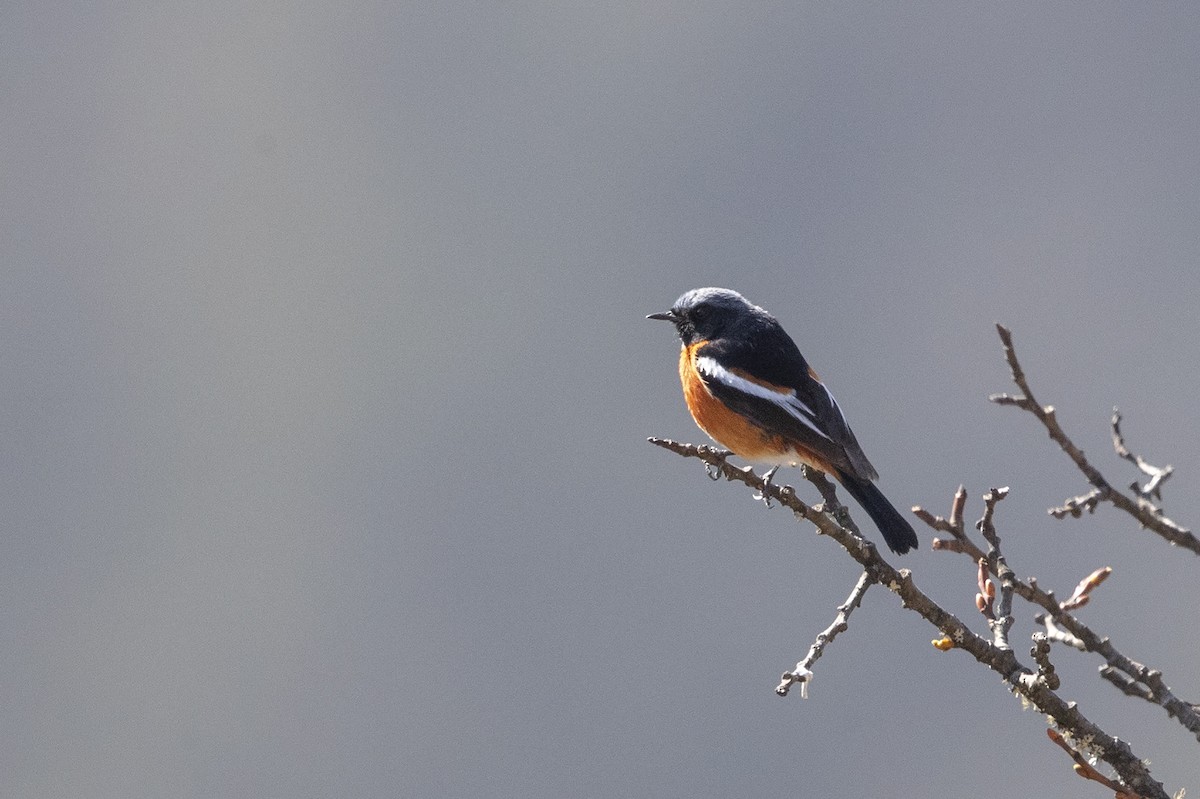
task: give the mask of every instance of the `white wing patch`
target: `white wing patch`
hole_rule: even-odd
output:
[[[743,393],[773,402],[806,427],[823,438],[832,441],[829,436],[816,425],[816,414],[796,396],[794,390],[782,393],[750,381],[731,372],[710,357],[700,356],[695,359],[696,368],[705,377],[716,380]],[[839,408],[830,395],[831,403],[835,409]]]

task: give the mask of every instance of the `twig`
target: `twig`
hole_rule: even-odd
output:
[[[953,498],[949,519],[933,515],[920,506],[913,507],[912,512],[935,531],[949,533],[953,538],[949,540],[938,538],[933,539],[932,546],[933,550],[946,550],[963,552],[962,545],[966,541],[963,524],[963,512],[967,496],[964,486],[960,485]]]
[[[990,571],[996,575],[1000,581],[1000,599],[989,619],[989,625],[993,633],[993,641],[996,646],[1003,649],[1011,649],[1007,636],[1014,623],[1012,612],[1012,601],[1015,583],[1015,574],[1007,564],[1000,550],[1000,539],[994,524],[995,505],[1008,495],[1009,488],[994,488],[983,496],[985,506],[984,515],[976,525],[990,546],[985,558],[980,560],[981,571]],[[981,574],[980,582],[983,586],[985,574]]]
[[[1074,769],[1077,774],[1083,778],[1097,782],[1114,791],[1117,799],[1138,799],[1139,795],[1130,792],[1125,788],[1100,774],[1083,756],[1066,742],[1063,735],[1052,729],[1047,729],[1047,735],[1052,741],[1069,754],[1075,763]]]
[[[1147,686],[1131,678],[1122,672],[1110,666],[1104,666],[1099,668],[1099,673],[1102,678],[1111,683],[1127,695],[1153,702],[1153,694]]]
[[[1096,508],[1102,500],[1107,499],[1107,492],[1100,489],[1095,488],[1086,493],[1067,499],[1062,506],[1053,507],[1048,510],[1049,514],[1057,519],[1063,519],[1068,516],[1079,518],[1085,510],[1090,514],[1095,512]]]
[[[1121,415],[1118,408],[1114,407],[1111,422],[1113,444],[1116,455],[1130,462],[1151,479],[1142,487],[1135,481],[1130,487],[1140,498],[1148,502],[1152,499],[1161,500],[1161,485],[1173,474],[1173,467],[1169,465],[1160,468],[1150,464],[1140,457],[1131,453],[1126,446],[1120,430]],[[1152,510],[1158,511],[1151,506]]]
[[[1146,692],[1128,693],[1163,707],[1169,718],[1174,718],[1200,741],[1200,713],[1196,706],[1175,696],[1165,681],[1161,672],[1134,661],[1120,652],[1108,637],[1102,637],[1073,615],[1066,606],[1072,598],[1060,603],[1052,592],[1041,589],[1034,578],[1023,581],[1013,576],[1013,590],[1016,595],[1045,611],[1035,615],[1035,622],[1044,625],[1048,640],[1100,655],[1106,662],[1108,667],[1125,676],[1127,680],[1146,686]],[[956,546],[933,546],[938,550],[961,552],[976,562],[989,562],[988,555],[959,530],[957,538],[947,543]],[[1076,587],[1073,598],[1082,588],[1085,596],[1106,577],[1109,571],[1107,567],[1093,572]],[[921,509],[916,515],[934,526],[939,518]],[[960,486],[954,497],[955,506],[965,493]],[[1116,680],[1108,678],[1110,682],[1121,686]],[[941,524],[934,529],[946,529]]]
[[[848,621],[851,614],[861,603],[866,591],[872,583],[870,573],[864,571],[844,603],[837,608],[837,614],[832,624],[818,635],[804,658],[796,664],[795,669],[782,675],[781,681],[775,690],[778,695],[786,697],[792,684],[799,683],[801,688],[801,697],[806,699],[808,695],[808,686],[813,677],[812,667],[821,656],[826,646],[830,643],[842,632],[848,629]]]
[[[1043,625],[1045,629],[1044,634],[1049,641],[1063,644],[1084,652],[1090,651],[1083,640],[1058,626],[1053,615],[1039,613],[1034,616],[1035,622]]]
[[[1165,516],[1147,500],[1141,497],[1134,499],[1116,490],[1086,458],[1082,450],[1075,445],[1059,425],[1054,406],[1040,404],[1034,397],[1024,372],[1016,356],[1011,332],[1002,325],[997,324],[997,330],[1002,342],[1012,378],[1021,393],[1017,395],[1003,393],[991,395],[989,399],[999,405],[1018,407],[1034,415],[1045,427],[1049,435],[1071,459],[1096,491],[1095,496],[1091,494],[1076,498],[1060,508],[1051,509],[1050,513],[1060,518],[1066,515],[1078,516],[1082,509],[1092,510],[1098,501],[1107,501],[1135,518],[1143,527],[1156,533],[1171,543],[1200,555],[1200,539]],[[1153,486],[1156,490],[1166,477],[1161,477]],[[1119,437],[1119,428],[1114,435]]]

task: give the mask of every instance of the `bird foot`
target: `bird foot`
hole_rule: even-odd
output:
[[[769,492],[773,477],[779,468],[778,464],[767,471],[763,476],[763,485],[762,490],[753,497],[757,500],[763,501],[767,508],[772,507]]]
[[[705,462],[705,470],[707,475],[711,480],[716,481],[720,479],[722,475],[722,469],[728,456],[733,453],[727,450],[722,451],[716,451],[719,460],[715,463]]]

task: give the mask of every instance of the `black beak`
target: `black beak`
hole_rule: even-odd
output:
[[[647,315],[646,319],[669,321],[676,324],[681,318],[673,311],[664,312],[654,313]]]

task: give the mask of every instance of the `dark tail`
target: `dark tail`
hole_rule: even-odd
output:
[[[919,546],[917,537],[911,525],[896,509],[873,482],[857,478],[843,473],[838,473],[839,481],[848,492],[868,514],[877,526],[889,548],[897,554],[903,554]]]

